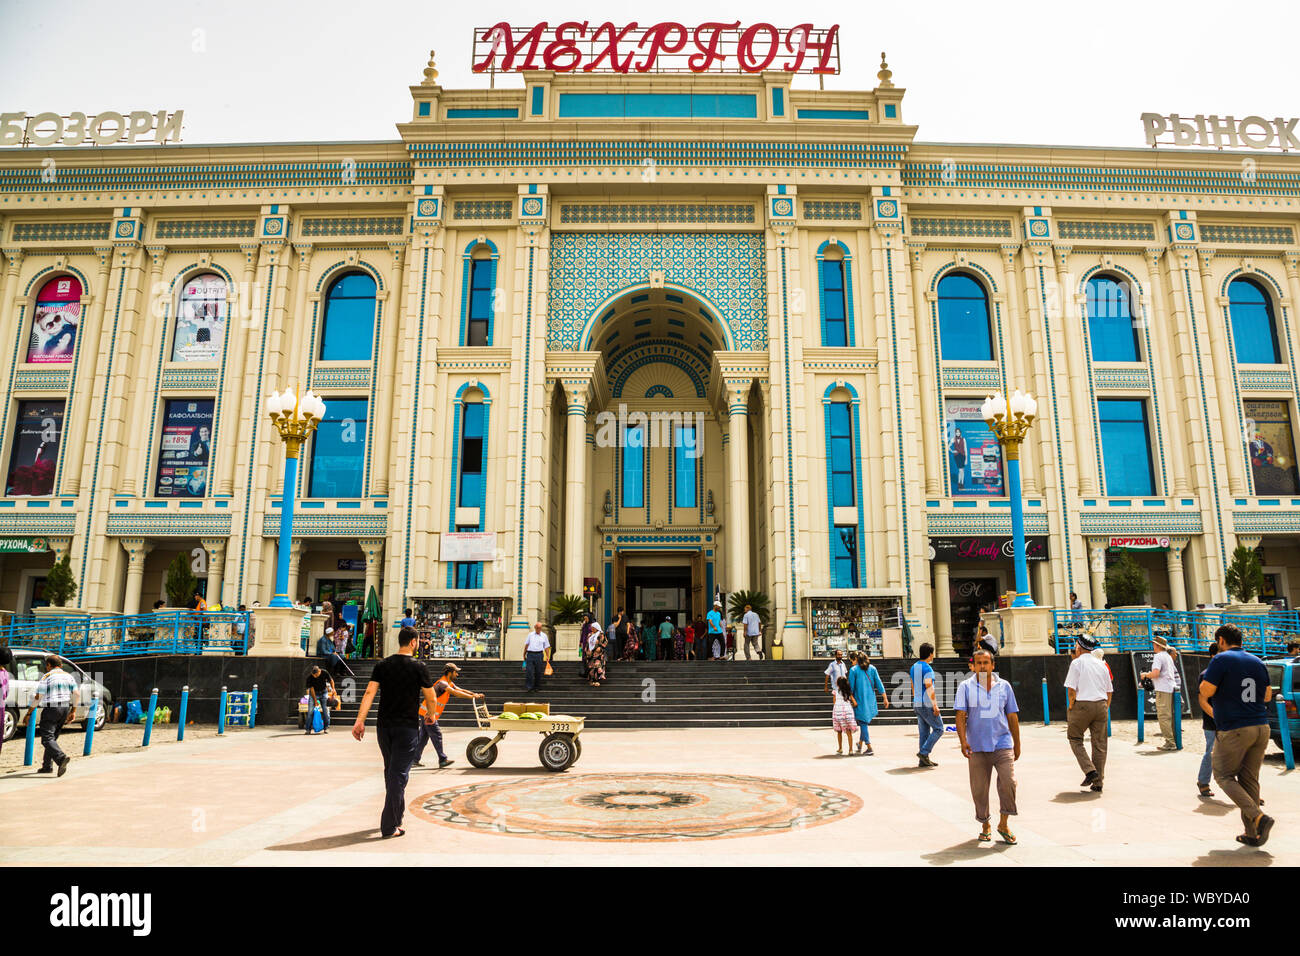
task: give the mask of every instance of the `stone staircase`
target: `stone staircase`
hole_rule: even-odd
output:
[[[683,728],[688,727],[792,727],[831,728],[831,698],[822,690],[826,661],[732,661],[612,663],[600,688],[592,688],[579,675],[579,662],[554,662],[554,676],[544,679],[542,687],[525,696],[522,662],[472,660],[463,662],[459,687],[485,694],[488,706],[497,714],[505,701],[550,703],[551,712],[586,717],[589,729]],[[914,723],[910,697],[895,675],[904,674],[912,661],[874,660],[894,706],[882,710],[876,724]],[[357,676],[355,700],[336,711],[333,720],[350,725],[355,719],[359,702],[376,661],[348,661]],[[453,697],[441,720],[443,727],[473,727],[475,723],[469,701]],[[947,674],[966,676],[965,662],[947,661],[936,665],[942,687],[952,683]],[[950,725],[954,719],[949,696],[940,695],[943,716]],[[432,673],[438,677],[441,661],[428,661]],[[367,723],[374,724],[373,707]]]

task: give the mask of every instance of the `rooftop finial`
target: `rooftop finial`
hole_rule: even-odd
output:
[[[432,86],[436,85],[438,75],[438,71],[435,66],[435,60],[436,52],[431,50],[428,65],[424,71],[424,79],[421,85],[428,86]]]
[[[892,77],[892,71],[890,70],[886,61],[886,53],[882,50],[881,57],[881,64],[880,69],[877,74],[880,88],[893,88]]]

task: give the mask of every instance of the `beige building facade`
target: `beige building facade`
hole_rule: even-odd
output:
[[[904,92],[883,64],[877,88],[861,92],[792,89],[788,74],[622,77],[526,72],[521,89],[443,90],[431,66],[392,142],[0,150],[0,376],[5,495],[0,501],[0,536],[22,540],[0,559],[0,607],[28,611],[55,556],[69,553],[82,609],[133,614],[162,597],[165,567],[178,553],[191,556],[211,603],[268,603],[274,588],[285,451],[262,407],[272,390],[310,388],[327,402],[327,421],[303,455],[290,564],[290,594],[340,600],[375,586],[390,622],[415,599],[502,601],[507,657],[554,597],[599,584],[601,617],[621,604],[647,616],[703,614],[718,589],[764,591],[787,658],[823,654],[816,623],[843,598],[900,607],[917,637],[961,647],[980,605],[1014,587],[1005,465],[972,411],[988,393],[1024,388],[1040,401],[1022,460],[1033,600],[1045,606],[1105,606],[1101,575],[1117,550],[1132,549],[1151,577],[1149,601],[1182,609],[1226,599],[1223,569],[1238,543],[1261,548],[1273,595],[1300,600],[1300,492],[1295,465],[1298,339],[1290,326],[1300,294],[1300,160],[1288,154],[929,144],[905,118]]]

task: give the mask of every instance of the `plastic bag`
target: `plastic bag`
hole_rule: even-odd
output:
[[[324,724],[322,715],[319,708],[313,708],[311,718],[311,729],[313,733],[321,733],[324,729]]]
[[[139,700],[128,701],[126,708],[126,712],[125,723],[141,723],[143,720],[143,711],[141,703]]]

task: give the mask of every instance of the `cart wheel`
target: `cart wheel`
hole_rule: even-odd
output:
[[[572,736],[571,739],[573,743],[575,751],[575,756],[570,766],[575,763],[580,759],[582,751],[582,747],[580,739],[578,736]]]
[[[539,760],[545,768],[554,772],[561,772],[568,768],[576,758],[576,750],[573,740],[570,735],[561,733],[551,733],[544,737],[539,749]]]
[[[477,737],[472,740],[467,747],[466,752],[467,759],[472,766],[481,769],[489,768],[495,761],[498,753],[496,744],[491,743],[491,738],[485,737]]]

